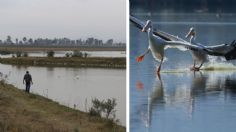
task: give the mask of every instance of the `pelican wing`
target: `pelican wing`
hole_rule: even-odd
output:
[[[176,41],[171,41],[167,42],[167,46],[171,48],[176,47],[185,47],[185,48],[190,50],[193,51],[200,51],[205,53],[206,54],[214,56],[222,56],[226,58],[226,60],[231,60],[236,59],[236,44],[235,40],[230,44],[223,44],[212,46],[206,46],[199,44],[194,44],[194,45],[187,42],[188,43],[184,42]]]
[[[230,44],[224,44],[213,46],[204,46],[206,47],[205,50],[209,55],[218,56],[223,56],[227,59],[225,60],[231,60],[236,59],[236,44],[235,40]]]
[[[196,51],[200,51],[204,52],[209,55],[216,56],[223,56],[228,60],[236,59],[236,42],[234,41],[230,44],[224,44],[213,46],[205,46],[197,43],[193,45],[188,42],[177,36],[172,35],[167,33],[163,31],[154,29],[153,33],[154,35],[159,37],[166,41],[167,44],[166,44],[165,48],[177,48],[181,50],[190,50],[195,52]],[[131,15],[130,17],[130,21],[137,27],[142,30],[145,25],[142,21]]]
[[[158,31],[154,29],[155,31],[154,30],[153,34],[167,41],[174,41],[179,40],[181,39],[177,39],[179,38],[174,36],[159,30]],[[144,22],[143,22],[135,17],[131,15],[130,17],[130,21],[137,27],[142,30],[145,25]]]

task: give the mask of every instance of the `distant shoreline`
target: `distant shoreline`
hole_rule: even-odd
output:
[[[81,51],[126,51],[126,48],[124,47],[95,47],[81,46],[77,47],[79,46],[72,47],[68,46],[54,46],[56,47],[48,46],[41,46],[37,47],[33,46],[0,46],[0,51],[4,51],[17,52],[17,51],[21,52],[38,51],[51,51],[49,50],[56,51],[72,51],[76,50]]]
[[[81,67],[100,68],[106,68],[125,69],[126,67],[126,58],[111,58],[93,57],[86,58],[72,57],[13,57],[11,58],[2,58],[0,59],[0,63],[5,64],[17,65],[28,66],[44,66],[63,67]]]

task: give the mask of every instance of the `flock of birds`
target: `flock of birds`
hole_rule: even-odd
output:
[[[148,48],[143,54],[136,58],[136,62],[141,62],[147,54],[151,52],[153,57],[158,61],[160,61],[160,63],[158,67],[157,68],[157,72],[158,76],[160,74],[161,66],[163,62],[165,49],[170,48],[176,48],[180,47],[190,51],[192,55],[193,61],[193,65],[190,69],[194,71],[199,71],[203,64],[207,61],[207,57],[208,55],[215,56],[220,56],[225,57],[226,60],[231,60],[236,59],[236,44],[235,40],[230,44],[223,44],[212,46],[207,46],[203,44],[197,43],[195,42],[196,32],[194,28],[190,28],[188,34],[184,37],[189,38],[190,38],[189,42],[183,39],[160,30],[153,29],[153,25],[151,20],[147,20],[146,23],[145,23],[133,16],[130,16],[130,21],[143,32],[147,32],[148,36],[149,45]]]

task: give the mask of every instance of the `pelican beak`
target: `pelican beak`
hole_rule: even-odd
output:
[[[192,31],[191,30],[186,34],[185,38],[187,38],[191,36],[192,35]]]
[[[149,19],[144,27],[143,26],[142,32],[146,32],[148,29],[148,27],[149,29],[151,25],[151,21]]]
[[[187,38],[191,36],[195,36],[195,32],[193,28],[190,28],[189,32],[186,34],[185,38]]]
[[[142,30],[142,32],[146,32],[148,28],[147,29],[147,25],[145,25]]]

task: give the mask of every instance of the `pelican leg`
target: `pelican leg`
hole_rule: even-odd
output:
[[[161,66],[163,62],[163,58],[162,58],[157,70],[157,74],[159,77],[160,74]]]
[[[196,67],[196,64],[195,59],[193,65],[190,69],[191,71],[195,71]]]
[[[144,58],[145,55],[149,53],[150,49],[148,48],[144,53],[136,58],[137,63],[138,62],[141,62]]]
[[[199,67],[196,67],[194,62],[194,65],[191,70],[194,71],[199,71],[202,66],[204,62],[202,62]]]
[[[200,71],[200,69],[202,66],[204,62],[202,62],[198,68]]]

